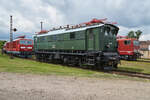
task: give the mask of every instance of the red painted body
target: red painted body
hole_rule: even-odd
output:
[[[21,39],[17,39],[12,42],[9,42],[5,43],[4,47],[3,48],[4,52],[9,53],[11,53],[15,55],[22,55],[26,56],[31,55],[31,54],[33,50],[33,40],[29,39],[19,38]]]
[[[137,39],[133,38],[128,38],[130,39],[117,39],[118,43],[118,51],[121,57],[122,56],[124,58],[128,59],[132,59],[136,60],[139,56],[139,47],[140,49],[139,45],[139,41]]]

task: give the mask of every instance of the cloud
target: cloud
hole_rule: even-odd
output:
[[[131,30],[139,30],[139,29],[143,31],[143,39],[148,39],[146,38],[145,38],[150,31],[150,12],[149,7],[150,1],[148,0],[141,1],[139,0],[108,0],[85,0],[87,1],[81,0],[33,0],[1,0],[0,3],[0,32],[8,36],[9,36],[9,16],[13,14],[13,25],[19,30],[14,34],[26,34],[29,36],[35,32],[39,31],[40,29],[40,21],[44,21],[44,29],[49,29],[55,26],[70,24],[76,24],[88,21],[92,19],[93,18],[108,18],[109,21],[113,21],[118,23],[118,25],[120,28],[119,34],[124,35],[130,31]],[[0,34],[0,39],[4,39],[3,38]]]
[[[72,22],[72,20],[76,22],[80,22],[85,20],[85,21],[90,19],[94,17],[101,18],[106,17],[110,19],[111,20],[117,21],[119,24],[120,25],[127,27],[134,27],[146,25],[150,25],[150,21],[148,20],[150,16],[149,10],[149,6],[150,2],[149,0],[144,0],[144,3],[143,1],[135,0],[130,1],[130,0],[93,0],[86,0],[86,2],[82,0],[62,0],[62,2],[59,2],[59,0],[51,1],[52,0],[47,0],[44,2],[54,6],[59,10],[66,16],[68,20]]]
[[[2,2],[0,6],[0,27],[1,25],[0,32],[6,33],[4,34],[8,35],[6,37],[10,36],[9,35],[10,19],[10,15],[13,15],[13,27],[15,27],[19,30],[14,34],[17,36],[20,34],[32,35],[35,31],[36,32],[40,30],[40,21],[43,21],[44,23],[44,28],[47,29],[48,29],[53,26],[58,25],[66,23],[65,22],[63,14],[60,12],[54,7],[44,3],[40,0],[34,0],[36,1],[28,0],[18,0],[10,1],[10,3],[8,3],[8,0],[2,0]],[[0,38],[3,38],[1,35]]]
[[[141,35],[140,40],[144,41],[145,40],[150,40],[150,34],[143,34],[145,35]]]
[[[150,24],[149,26],[145,26],[135,27],[129,27],[119,26],[120,30],[119,29],[119,34],[117,35],[121,35],[126,36],[127,35],[129,31],[134,31],[141,30],[142,32],[141,36],[139,40],[150,40],[150,33],[149,35],[150,29]]]

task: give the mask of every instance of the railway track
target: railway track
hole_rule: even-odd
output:
[[[150,79],[150,74],[141,73],[137,72],[126,71],[122,70],[115,70],[108,72],[108,73],[121,75],[133,77],[142,78],[146,79]]]

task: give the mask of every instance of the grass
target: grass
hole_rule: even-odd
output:
[[[99,78],[120,79],[120,78],[123,79],[140,80],[142,80],[138,78],[134,78],[120,75],[111,74],[102,72],[94,71],[86,69],[83,69],[71,67],[59,65],[53,64],[43,63],[30,60],[22,59],[19,58],[11,59],[6,55],[1,55],[0,53],[0,72],[7,72],[16,73],[20,73],[27,74],[25,73],[33,74],[50,75],[62,75],[68,76],[85,77],[90,77]],[[135,61],[132,65],[129,61],[129,63],[125,63],[126,61],[121,62],[124,63],[118,68],[123,69],[130,68],[131,71],[132,66],[133,65],[135,66],[135,69],[133,70],[137,70],[137,68],[136,66],[138,66]],[[139,70],[142,71],[142,68]],[[150,72],[150,68],[149,71],[147,72]]]
[[[38,62],[30,60],[22,59],[18,58],[12,59],[8,59],[10,58],[6,55],[1,55],[0,53],[0,72],[8,72],[23,73],[40,74],[44,74],[48,75],[50,74],[61,75],[80,76],[105,76],[103,77],[108,76],[110,75],[105,73],[93,71],[82,69],[70,67],[53,64],[50,64]]]
[[[119,65],[119,69],[122,70],[130,71],[143,73],[150,74],[150,60],[140,59],[136,60],[138,61],[121,61],[121,65]]]

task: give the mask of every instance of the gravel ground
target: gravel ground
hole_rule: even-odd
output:
[[[74,77],[56,76],[48,75],[50,76],[36,75],[28,75],[9,73],[0,73],[0,100],[150,100],[150,82],[129,81],[129,80],[104,79],[90,78],[78,78]]]

